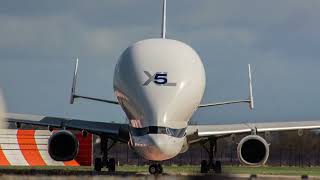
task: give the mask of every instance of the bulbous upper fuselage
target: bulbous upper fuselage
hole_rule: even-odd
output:
[[[114,81],[114,90],[117,98],[129,121],[131,135],[133,142],[133,147],[144,157],[151,160],[162,160],[171,158],[179,153],[185,139],[185,130],[189,120],[201,101],[205,87],[205,71],[201,60],[197,53],[189,46],[179,41],[167,39],[146,39],[138,42],[127,48],[121,56],[115,68]]]

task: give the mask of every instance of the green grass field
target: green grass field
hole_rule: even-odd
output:
[[[279,175],[299,175],[297,176],[305,175],[320,176],[320,167],[255,167],[233,166],[224,166],[223,169],[223,174],[258,174]],[[164,166],[164,172],[170,173],[181,174],[198,174],[200,171],[200,167],[198,166],[185,165],[183,166],[177,166],[171,165],[173,166]],[[122,166],[118,168],[119,171],[136,172],[147,172],[148,170],[148,166]]]
[[[299,176],[303,175],[316,176],[320,176],[320,167],[255,167],[233,166],[223,166],[223,174],[253,174],[276,175],[294,175]],[[37,170],[55,171],[59,172],[63,171],[63,174],[68,174],[68,172],[89,172],[93,171],[93,167],[49,167],[51,166],[43,167],[32,167],[12,166],[7,167],[1,167],[0,172],[4,173],[11,170],[18,171],[24,171],[26,172],[30,170],[34,171]],[[199,166],[189,165],[180,166],[174,165],[169,166],[163,166],[164,172],[169,174],[194,175],[200,174],[199,172],[200,168]],[[138,173],[148,173],[148,165],[142,166],[124,165],[117,167],[117,172],[122,173],[133,173],[131,174]]]

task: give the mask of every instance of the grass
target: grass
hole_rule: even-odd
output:
[[[285,167],[273,166],[257,167],[235,166],[223,166],[223,173],[226,174],[255,174],[278,175],[296,175],[300,176],[303,175],[320,176],[320,167]],[[169,166],[165,166],[163,167],[164,171],[165,172],[177,174],[198,174],[200,171],[200,166],[190,165],[186,165],[180,166],[173,165]],[[131,172],[148,172],[148,166],[139,166],[125,165],[120,167],[119,166],[118,171]]]
[[[269,166],[263,167],[251,167],[237,166],[239,167],[226,166],[223,171],[224,173],[239,174],[259,174],[278,175],[296,175],[300,176],[303,175],[320,176],[320,167],[281,167],[277,166],[267,167]]]
[[[256,167],[234,166],[223,166],[223,174],[253,174],[276,175],[294,175],[299,176],[303,175],[316,176],[320,176],[320,167],[284,167],[274,166]],[[63,171],[63,174],[68,174],[68,172],[89,172],[93,171],[93,167],[75,167],[51,166],[35,167],[13,166],[6,167],[0,167],[0,171],[6,171],[10,170],[21,171],[28,171],[28,170],[32,171],[39,170],[39,171],[44,170],[49,171],[47,170],[58,171]],[[163,166],[164,172],[171,174],[187,174],[194,175],[199,174],[200,168],[199,166],[191,165],[184,165],[182,166],[173,165],[169,166]],[[148,166],[123,165],[116,168],[119,173],[148,173]]]

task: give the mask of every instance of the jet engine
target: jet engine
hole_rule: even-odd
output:
[[[76,156],[78,152],[79,144],[79,142],[74,134],[69,131],[63,130],[58,132],[57,132],[52,135],[51,136],[48,141],[48,151],[51,158],[57,161],[68,161],[73,160]]]
[[[269,156],[269,145],[264,138],[261,137],[257,135],[248,135],[241,140],[238,145],[237,150],[238,157],[241,163],[252,166],[259,166],[265,164]]]

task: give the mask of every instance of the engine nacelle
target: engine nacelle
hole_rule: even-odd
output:
[[[49,138],[48,143],[48,151],[51,158],[57,161],[68,161],[73,160],[76,156],[78,152],[79,144],[79,142],[75,135],[69,131],[64,130],[55,133]]]
[[[268,159],[269,155],[269,145],[264,138],[261,137],[257,135],[248,135],[241,140],[238,145],[237,150],[238,157],[241,163],[252,166],[260,166],[264,164],[265,164]]]

